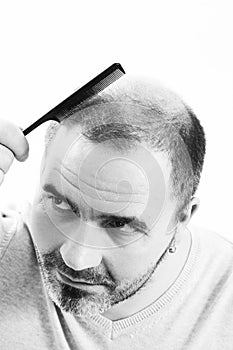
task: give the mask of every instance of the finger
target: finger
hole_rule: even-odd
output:
[[[5,174],[9,169],[14,159],[14,154],[8,148],[1,144],[0,145],[0,152],[1,156],[0,161],[0,168],[4,173]]]
[[[23,161],[27,158],[29,150],[29,147],[28,142],[24,135],[22,130],[19,127],[12,123],[8,121],[1,120],[0,139],[2,144],[9,148],[14,154],[17,160],[22,161]]]

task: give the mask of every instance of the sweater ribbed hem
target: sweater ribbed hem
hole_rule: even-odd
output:
[[[149,317],[157,312],[167,304],[169,303],[182,287],[190,275],[192,270],[196,264],[200,251],[200,241],[198,235],[194,234],[187,228],[191,236],[191,243],[189,252],[185,263],[182,269],[176,279],[168,288],[164,293],[151,304],[147,307],[133,315],[118,321],[112,321],[105,317],[100,314],[89,317],[98,325],[106,330],[112,329],[112,333],[118,332],[126,328],[134,325]]]

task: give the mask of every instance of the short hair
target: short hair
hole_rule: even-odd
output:
[[[81,125],[82,134],[89,140],[96,143],[110,141],[120,150],[122,146],[122,139],[126,141],[124,147],[132,147],[137,143],[146,143],[152,150],[161,151],[167,154],[171,165],[170,183],[171,197],[176,199],[178,204],[175,216],[181,222],[184,218],[184,212],[198,187],[203,166],[206,147],[205,133],[200,121],[192,110],[178,95],[159,84],[128,76],[124,76],[120,80],[82,104],[64,112],[65,117],[61,124],[69,126],[76,124]],[[51,122],[45,136],[45,142],[46,150],[56,134],[60,124],[56,122]],[[105,113],[98,113],[99,105]],[[117,142],[119,138],[121,142]]]

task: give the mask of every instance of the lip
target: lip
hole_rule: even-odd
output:
[[[91,284],[86,282],[80,281],[75,281],[69,278],[65,275],[60,272],[57,271],[58,279],[62,280],[62,282],[70,285],[76,287],[88,287],[88,288],[92,287],[101,286],[100,284]]]

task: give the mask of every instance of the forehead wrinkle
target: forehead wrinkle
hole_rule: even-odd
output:
[[[95,189],[101,192],[106,192],[119,194],[128,195],[144,195],[144,193],[142,192],[129,192],[131,193],[126,192],[114,191],[115,190],[104,189],[104,190],[96,186],[96,187],[93,186],[89,184],[85,181],[80,178],[79,178],[78,182],[83,182],[85,185]],[[77,174],[76,174],[71,170],[68,168],[64,166],[62,166],[63,168],[74,176],[77,177]],[[64,175],[63,177],[68,181],[66,177]],[[78,187],[78,186],[76,187],[80,190]]]
[[[126,200],[122,200],[122,198],[120,202],[124,203],[128,203],[131,202],[129,203],[140,204],[144,204],[144,202],[138,201],[133,201],[128,199]],[[81,189],[77,186],[72,183],[68,178],[66,178],[64,174],[61,174],[64,179],[71,185],[76,188],[82,193]],[[115,201],[110,199],[104,198],[105,199],[101,199],[104,200],[106,202],[110,202],[115,203],[120,201]],[[88,196],[93,199],[95,200],[97,199],[89,194],[84,193],[85,196]],[[91,186],[89,186],[95,190],[98,190],[98,192],[103,191],[101,192],[106,192],[108,191],[100,190],[100,191],[96,188]],[[108,192],[110,192],[109,190]]]
[[[54,171],[58,172],[60,176],[62,176],[68,183],[70,185],[74,187],[80,192],[82,193],[81,189],[70,181],[69,179],[64,176],[64,174],[60,173],[58,169],[54,168]],[[126,200],[122,200],[122,198],[120,202],[125,203],[130,203],[128,202],[135,204],[144,204],[144,202],[138,201],[133,201],[128,199]],[[109,199],[104,198],[105,203],[106,202],[110,202],[115,203],[120,201],[116,201]],[[88,195],[84,193],[84,195],[89,197],[90,198],[94,200],[96,200],[97,199],[89,194]]]

